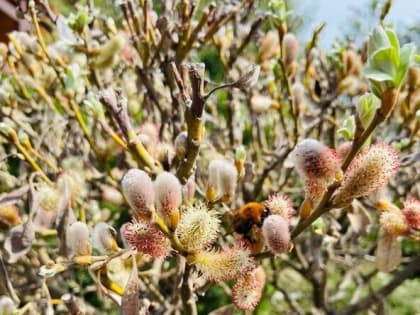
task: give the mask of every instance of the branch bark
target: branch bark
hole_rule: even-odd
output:
[[[192,173],[195,162],[199,152],[200,144],[203,134],[204,123],[203,114],[205,101],[204,94],[204,64],[193,64],[189,66],[188,72],[192,90],[191,103],[185,102],[185,118],[187,125],[187,136],[188,138],[186,155],[179,167],[176,174],[182,184],[185,184]],[[176,74],[175,78],[184,100],[190,100],[186,95],[186,91],[185,86],[179,81],[180,76]]]

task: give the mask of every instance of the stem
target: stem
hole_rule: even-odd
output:
[[[187,127],[187,135],[188,139],[187,146],[187,150],[185,158],[181,163],[176,174],[182,184],[185,184],[192,173],[195,162],[199,152],[200,144],[202,138],[204,125],[203,115],[205,99],[203,96],[204,80],[204,66],[201,64],[195,64],[189,67],[189,73],[192,90],[192,103],[190,104],[186,103],[185,116]],[[184,87],[179,85],[180,90],[182,91]]]
[[[45,182],[46,182],[50,185],[53,185],[52,181],[50,180],[39,165],[32,157],[26,149],[20,142],[16,133],[13,129],[8,132],[9,137],[17,148],[20,153],[24,156],[26,160],[32,167],[36,172],[38,172]]]
[[[68,100],[78,122],[90,146],[95,155],[95,156],[100,157],[99,151],[96,146],[91,136],[90,135],[86,124],[79,109],[79,107],[76,102],[69,97],[68,96]]]
[[[30,0],[28,6],[30,10],[32,19],[38,39],[42,50],[44,54],[48,59],[50,61],[51,65],[53,65],[53,61],[51,57],[48,52],[46,45],[41,32],[35,8],[35,4],[33,0]],[[66,67],[62,59],[58,56],[57,56],[56,60],[58,64],[62,67]]]
[[[183,283],[181,289],[181,293],[183,305],[183,308],[184,314],[189,315],[197,315],[197,308],[196,303],[194,298],[194,294],[192,284],[192,282],[190,278],[191,271],[191,267],[187,263],[183,277]]]

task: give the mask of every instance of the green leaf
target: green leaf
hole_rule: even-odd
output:
[[[396,87],[400,87],[400,86],[406,75],[409,67],[412,61],[416,48],[414,44],[410,43],[403,46],[401,50],[400,59],[400,65],[397,71],[394,82],[395,82]]]
[[[389,38],[386,32],[382,26],[378,26],[371,32],[373,33],[369,36],[368,47],[368,55],[370,56],[372,55],[378,50],[386,48],[391,47],[391,43]]]
[[[365,77],[369,80],[373,80],[379,82],[389,81],[393,81],[393,77],[389,74],[381,71],[374,68],[369,67],[365,69],[364,72]]]
[[[343,127],[339,129],[338,130],[339,135],[341,135],[346,141],[350,141],[354,139],[355,127],[354,115],[350,117],[348,117],[343,123]]]
[[[387,29],[386,32],[390,41],[391,44],[395,51],[396,55],[396,64],[398,64],[400,53],[400,44],[397,36],[393,30],[391,29]]]
[[[363,127],[366,128],[369,124],[373,118],[377,109],[380,105],[380,99],[373,94],[372,93],[368,93],[360,97],[359,102],[357,109],[358,115]]]
[[[370,64],[371,68],[373,68],[379,71],[385,72],[393,77],[396,75],[399,63],[399,57],[394,48],[392,47],[382,49],[378,50],[371,56],[371,60]]]

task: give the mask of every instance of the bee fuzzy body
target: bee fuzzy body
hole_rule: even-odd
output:
[[[263,205],[259,203],[255,202],[251,202],[246,204],[240,208],[231,212],[231,223],[234,231],[239,234],[243,236],[245,240],[249,241],[253,245],[254,251],[258,251],[263,245],[263,241],[261,231],[261,227],[263,223],[265,218],[270,214],[269,210]]]

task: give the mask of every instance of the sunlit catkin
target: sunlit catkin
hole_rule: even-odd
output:
[[[194,264],[207,280],[211,281],[220,282],[230,280],[242,275],[252,269],[254,265],[252,259],[251,259],[249,250],[241,245],[233,245],[232,247],[216,251],[200,251],[193,254],[188,257],[189,262]]]
[[[192,206],[190,206],[182,212],[179,226],[176,231],[178,237],[182,245],[188,250],[193,251],[202,249],[213,242],[216,239],[219,228],[219,219],[218,219],[215,211],[209,211],[204,204],[199,204]]]
[[[378,143],[373,145],[368,149],[363,152],[353,160],[345,174],[341,186],[335,195],[333,201],[336,206],[348,204],[352,199],[368,195],[388,184],[389,180],[394,176],[398,169],[400,163],[397,151],[390,146],[384,143]]]

